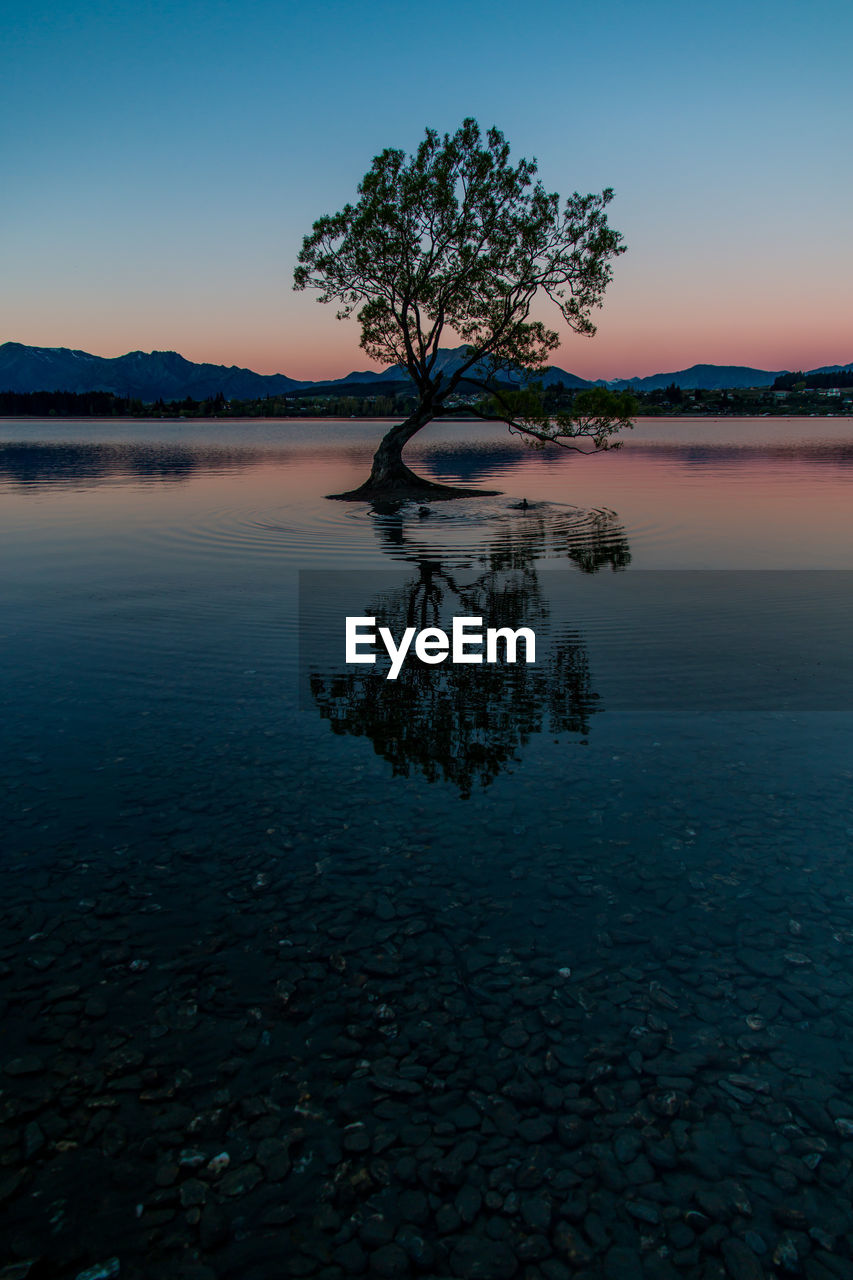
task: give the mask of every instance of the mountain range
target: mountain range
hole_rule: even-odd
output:
[[[295,380],[283,374],[264,375],[236,366],[195,363],[172,351],[132,352],[110,359],[73,349],[30,346],[10,341],[0,345],[0,390],[21,393],[40,391],[62,391],[73,392],[106,391],[147,402],[191,398],[198,400],[222,394],[228,399],[247,399],[324,389],[357,390],[360,384],[404,383],[408,376],[403,368],[395,365],[383,371],[355,371],[341,378],[318,382]],[[613,389],[655,390],[674,383],[685,390],[737,388],[770,386],[784,370],[769,371],[742,366],[699,364],[683,370],[635,378],[589,381],[552,365],[539,379],[547,386],[561,382],[568,388],[603,386]],[[437,367],[450,373],[460,366],[466,347],[440,349]],[[846,365],[827,365],[808,373],[853,372],[853,362]]]

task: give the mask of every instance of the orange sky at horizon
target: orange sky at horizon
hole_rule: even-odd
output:
[[[813,267],[805,293],[801,276],[754,260],[755,278],[747,289],[738,263],[690,265],[689,255],[675,252],[666,264],[642,253],[618,261],[602,309],[593,315],[599,330],[592,339],[573,335],[547,300],[533,315],[559,331],[562,341],[551,363],[585,379],[637,378],[684,369],[696,364],[738,365],[768,370],[797,370],[853,362],[853,307],[844,271]],[[280,373],[301,381],[320,381],[378,367],[361,350],[358,320],[337,321],[333,305],[318,305],[314,292],[293,293],[285,254],[281,269],[262,278],[250,273],[226,284],[213,278],[200,285],[181,278],[181,265],[174,262],[175,292],[166,297],[162,277],[143,272],[139,263],[116,262],[116,274],[110,282],[94,279],[83,294],[72,277],[31,276],[25,291],[3,319],[0,338],[32,345],[70,347],[110,358],[135,350],[174,350],[193,362],[243,366],[263,374]],[[457,335],[447,330],[442,346],[459,346]]]
[[[175,350],[190,361],[248,368],[262,374],[283,374],[303,382],[341,378],[352,372],[384,368],[369,359],[359,346],[359,327],[355,322],[337,323],[330,311],[321,325],[309,314],[302,325],[285,335],[271,327],[262,332],[226,331],[216,322],[180,329],[166,321],[101,325],[22,324],[15,333],[3,334],[0,339],[45,347],[69,347],[105,357],[117,357],[130,351]],[[799,370],[853,362],[853,331],[844,339],[841,326],[797,325],[791,333],[780,333],[778,325],[758,332],[743,323],[743,316],[724,334],[713,324],[681,326],[674,322],[637,331],[628,323],[611,316],[601,321],[599,331],[591,340],[567,332],[550,363],[587,380],[641,377],[688,368],[696,364],[736,365],[768,370]],[[458,338],[450,332],[442,346],[458,346]]]

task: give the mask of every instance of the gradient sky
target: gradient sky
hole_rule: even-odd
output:
[[[427,125],[453,131],[467,114],[503,129],[516,155],[536,156],[545,186],[563,193],[616,188],[609,218],[627,240],[593,340],[566,334],[554,363],[585,377],[637,376],[708,362],[797,369],[853,360],[853,168],[851,162],[853,8],[847,0],[699,3],[549,0],[531,6],[494,0],[436,0],[426,7],[379,0],[320,0],[312,4],[113,0],[6,0],[3,37],[0,340],[80,348],[105,356],[136,349],[176,349],[187,357],[316,379],[367,367],[356,322],[342,323],[310,293],[292,292],[292,271],[301,241],[315,217],[346,204],[375,153],[387,145],[413,150]]]

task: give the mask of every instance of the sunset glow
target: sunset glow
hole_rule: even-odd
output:
[[[336,322],[333,309],[290,289],[300,240],[316,217],[349,201],[372,157],[386,145],[413,150],[427,125],[452,130],[466,113],[503,129],[516,155],[536,155],[544,185],[557,191],[616,189],[610,217],[627,241],[592,341],[566,335],[554,363],[584,377],[630,377],[707,362],[795,369],[853,360],[850,223],[853,180],[844,156],[851,95],[846,55],[852,11],[832,3],[768,10],[756,3],[685,13],[662,1],[596,13],[546,0],[537,13],[536,35],[524,32],[514,5],[437,6],[427,21],[385,3],[357,7],[330,0],[320,16],[298,6],[219,6],[213,19],[203,5],[81,6],[66,1],[56,6],[14,4],[7,22],[6,116],[19,122],[3,141],[6,190],[0,339],[115,355],[131,350],[176,349],[188,358],[317,380],[371,367],[359,348],[358,324]]]

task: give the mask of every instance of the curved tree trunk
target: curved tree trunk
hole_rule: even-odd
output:
[[[375,453],[370,477],[366,484],[374,488],[386,489],[403,484],[409,484],[413,481],[420,484],[426,484],[430,482],[420,480],[402,461],[402,452],[405,445],[432,419],[421,411],[416,411],[404,422],[391,428],[382,439]]]
[[[460,488],[438,484],[418,476],[403,462],[402,453],[405,445],[425,426],[433,419],[433,413],[420,407],[403,422],[391,428],[382,439],[375,453],[370,478],[356,490],[329,496],[343,500],[400,499],[445,499],[488,494],[494,495],[497,491]]]

